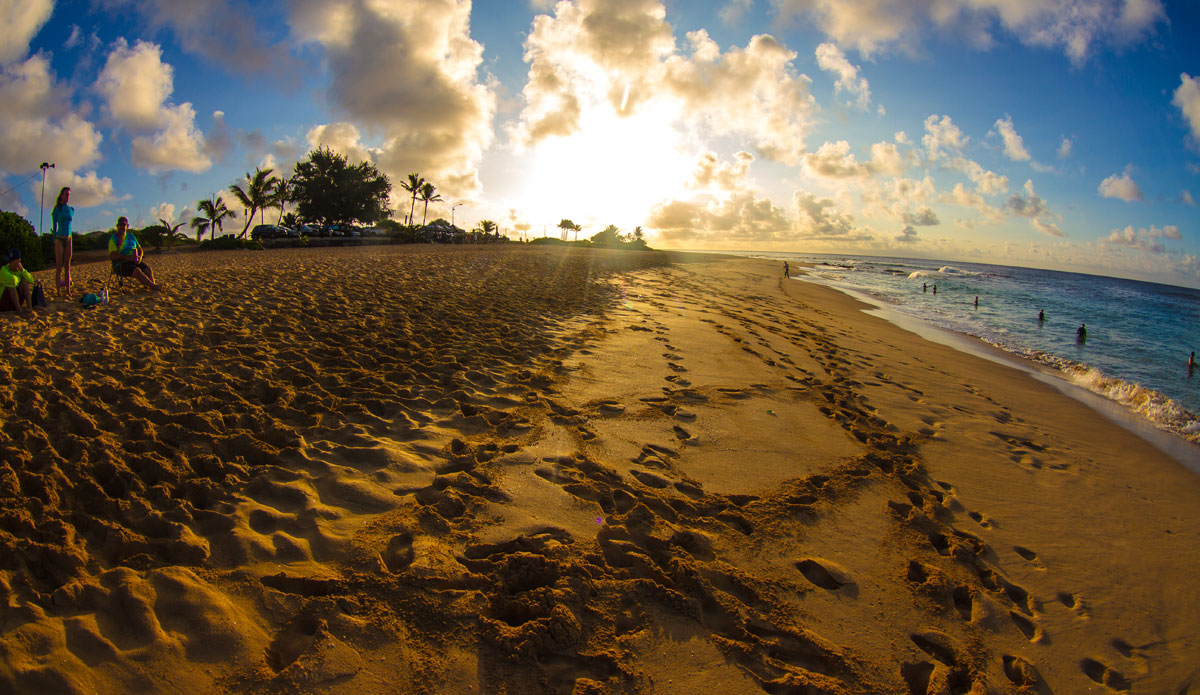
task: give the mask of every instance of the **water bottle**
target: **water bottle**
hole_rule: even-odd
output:
[[[109,301],[109,297],[107,287],[102,287],[99,294],[100,298],[100,303],[106,303]]]

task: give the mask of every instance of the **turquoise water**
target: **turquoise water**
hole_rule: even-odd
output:
[[[1157,427],[1198,443],[1200,436],[1200,364],[1190,378],[1187,366],[1190,351],[1200,352],[1200,290],[1138,281],[1073,273],[971,263],[856,256],[759,253],[755,257],[813,263],[808,271],[825,283],[866,294],[892,306],[896,310],[939,327],[978,338],[1001,349],[1046,365],[1070,380],[1125,406]],[[1078,343],[1075,331],[1086,323],[1086,341]],[[1045,322],[1038,321],[1038,310],[1045,310]]]

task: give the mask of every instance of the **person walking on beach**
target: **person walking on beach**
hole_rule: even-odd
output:
[[[72,258],[73,242],[71,227],[73,216],[73,208],[68,204],[71,188],[63,187],[59,193],[51,213],[52,223],[52,232],[56,265],[56,287],[60,294],[69,294],[72,283],[70,266]]]
[[[1087,335],[1086,324],[1081,324],[1076,333],[1077,343],[1081,344],[1086,341]]]
[[[783,267],[783,273],[785,278],[790,280],[790,271],[788,263],[784,260]]]
[[[161,285],[156,283],[153,272],[147,264],[143,262],[144,252],[135,236],[128,232],[128,219],[123,216],[118,218],[115,232],[111,233],[108,240],[109,255],[113,265],[113,272],[122,277],[133,277],[150,289],[156,291],[161,289]]]
[[[34,278],[30,272],[23,268],[19,249],[13,248],[8,251],[6,264],[0,267],[0,311],[15,311],[21,314],[27,313],[33,315],[32,289],[34,284]]]

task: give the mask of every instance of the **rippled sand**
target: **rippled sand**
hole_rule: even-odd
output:
[[[0,363],[0,560],[2,692],[767,693],[1182,692],[1198,677],[1200,606],[1192,591],[1200,542],[1198,478],[1135,437],[1024,374],[927,342],[859,312],[857,303],[824,288],[783,280],[767,262],[637,253],[509,247],[380,247],[151,255],[168,294],[125,291],[94,311],[60,301],[31,323],[0,316],[0,332],[24,335]],[[76,278],[108,271],[100,264],[79,268]]]

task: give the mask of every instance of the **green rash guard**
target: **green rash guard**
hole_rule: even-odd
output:
[[[124,242],[119,248],[116,233],[110,234],[108,241],[108,247],[109,253],[118,253],[121,255],[133,255],[134,249],[138,248],[139,244],[135,236],[130,232],[126,232]]]
[[[73,217],[73,209],[70,205],[60,204],[54,207],[52,211],[52,233],[56,239],[65,239],[71,237],[71,225]]]
[[[23,268],[19,271],[14,273],[10,268],[8,264],[0,265],[0,290],[18,287],[21,280],[25,280],[32,284],[34,283],[34,278],[31,273]]]

